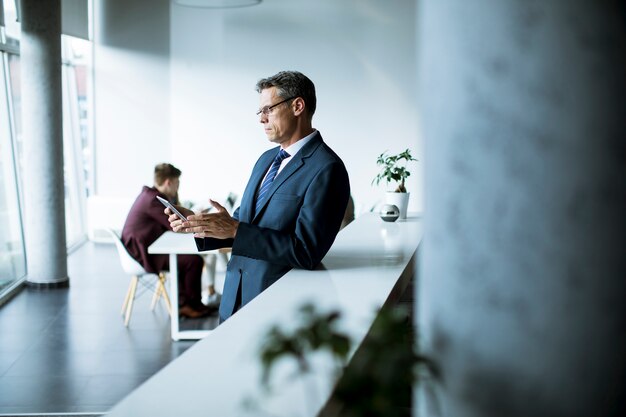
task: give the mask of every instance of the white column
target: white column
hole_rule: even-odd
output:
[[[421,117],[425,147],[426,225],[417,304],[418,324],[423,350],[441,367],[439,393],[444,417],[591,416],[620,415],[624,385],[626,254],[626,148],[624,122],[626,115],[625,13],[619,2],[572,0],[538,2],[491,0],[422,0],[418,9]]]
[[[62,117],[61,56],[61,13],[60,0],[21,0],[21,62],[22,120],[24,139],[24,156],[25,234],[27,255],[28,283],[39,286],[63,286],[68,284],[65,226],[63,158]]]

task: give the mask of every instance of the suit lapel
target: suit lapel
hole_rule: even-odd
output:
[[[252,222],[251,214],[254,210],[255,202],[256,192],[260,185],[274,158],[275,154],[274,152],[269,152],[257,163],[257,168],[253,170],[249,181],[244,192],[245,199],[241,204],[241,208],[243,211],[240,216],[240,220],[246,222]],[[274,149],[277,151],[278,147]]]
[[[277,176],[273,182],[262,205],[254,215],[253,221],[258,218],[258,213],[262,212],[264,208],[268,203],[274,194],[286,180],[305,165],[305,160],[310,157],[322,142],[321,134],[318,132],[316,136],[311,139],[294,157]],[[266,168],[256,183],[255,192],[259,185],[265,173],[269,167],[268,163]],[[254,205],[254,196],[252,200],[252,205]]]

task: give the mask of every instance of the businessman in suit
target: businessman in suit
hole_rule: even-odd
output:
[[[255,165],[243,195],[240,206],[231,217],[221,205],[211,200],[216,212],[195,215],[189,212],[188,222],[183,222],[166,208],[172,230],[177,232],[194,233],[199,251],[224,247],[232,247],[232,255],[227,268],[225,283],[219,311],[221,321],[225,320],[275,282],[292,268],[315,269],[329,250],[340,228],[350,194],[349,178],[342,160],[323,140],[321,134],[312,127],[312,118],[316,108],[315,88],[313,82],[303,74],[293,71],[283,71],[271,77],[260,80],[255,87],[260,94],[260,107],[257,113],[269,141],[278,145],[262,154]]]

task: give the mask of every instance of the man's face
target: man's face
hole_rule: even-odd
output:
[[[269,141],[279,144],[287,143],[291,140],[296,128],[296,119],[291,104],[293,100],[288,100],[283,103],[271,108],[267,114],[261,113],[259,117]],[[276,87],[271,87],[260,92],[260,104],[259,109],[268,108],[284,100],[277,94]]]

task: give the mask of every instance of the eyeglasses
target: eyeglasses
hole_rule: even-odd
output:
[[[284,100],[270,106],[266,106],[257,111],[256,114],[258,116],[262,114],[266,116],[268,116],[272,111],[275,107],[288,101],[296,98],[298,97],[291,97]]]

